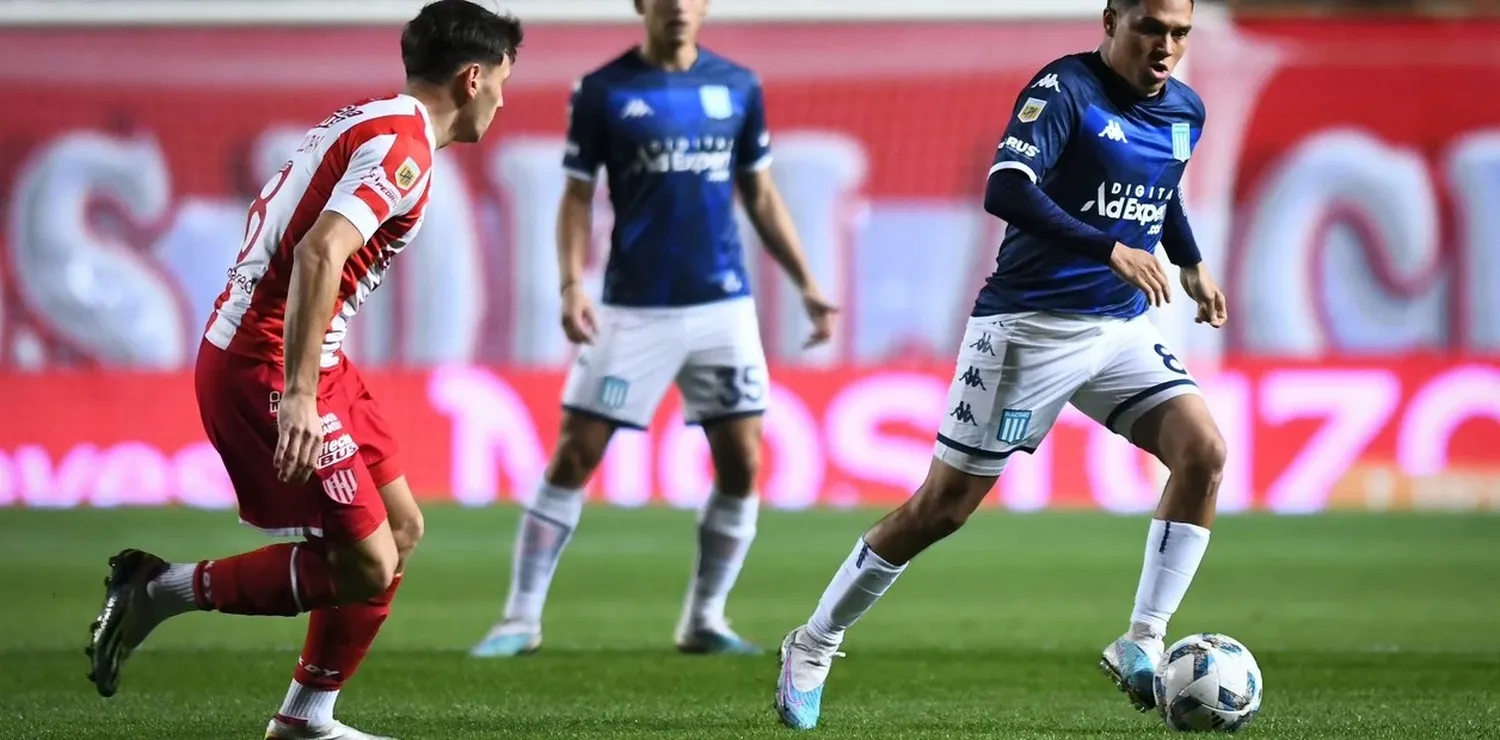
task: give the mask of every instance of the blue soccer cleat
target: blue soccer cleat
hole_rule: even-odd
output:
[[[784,725],[801,731],[814,729],[819,721],[823,689],[833,658],[844,655],[816,644],[807,639],[801,627],[786,636],[779,651],[780,669],[774,707]]]
[[[764,653],[761,648],[739,636],[725,624],[696,627],[680,631],[676,639],[676,648],[680,653],[698,655],[722,654],[739,655],[758,655]]]
[[[483,658],[515,657],[533,654],[541,649],[542,637],[540,626],[533,623],[517,621],[507,621],[496,625],[481,641],[470,650],[469,656]]]
[[[1153,688],[1154,676],[1162,658],[1164,648],[1161,639],[1133,640],[1128,635],[1118,639],[1105,648],[1099,663],[1100,668],[1130,700],[1137,709],[1144,712],[1155,708],[1156,703]]]

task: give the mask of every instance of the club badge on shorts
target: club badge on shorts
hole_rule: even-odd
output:
[[[621,378],[613,376],[606,376],[601,381],[598,397],[599,404],[606,408],[617,409],[623,406],[627,400],[629,388],[629,382]]]
[[[1006,444],[1016,444],[1026,439],[1032,415],[1030,410],[1004,409],[1001,413],[999,428],[997,434],[997,440]]]

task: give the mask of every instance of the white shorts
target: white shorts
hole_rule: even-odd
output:
[[[624,427],[645,429],[651,422],[668,387],[675,382],[682,396],[684,419],[692,425],[765,413],[769,399],[769,380],[754,301],[745,297],[707,304],[672,308],[599,307],[598,330],[592,345],[585,345],[569,372],[563,394],[564,410],[605,420]]]
[[[999,475],[1014,451],[1034,452],[1068,402],[1105,427],[1128,438],[1133,424],[1144,414],[1173,397],[1198,392],[1197,385],[1184,366],[1165,345],[1158,329],[1144,316],[1128,319],[1036,312],[969,318],[934,453],[936,457],[964,472],[982,476]]]

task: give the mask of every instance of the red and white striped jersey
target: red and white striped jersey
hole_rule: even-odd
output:
[[[366,243],[345,262],[337,297],[322,341],[321,366],[338,365],[349,322],[372,291],[381,284],[393,258],[409,244],[421,226],[428,197],[435,139],[426,107],[412,96],[399,95],[343,107],[311,129],[283,167],[271,177],[250,207],[244,244],[207,326],[205,339],[214,345],[234,353],[278,363],[283,361],[283,325],[289,294],[294,249],[323,211],[339,212],[358,228]]]

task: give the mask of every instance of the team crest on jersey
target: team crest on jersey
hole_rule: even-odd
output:
[[[1192,151],[1191,132],[1190,124],[1184,123],[1173,123],[1172,128],[1172,142],[1174,159],[1185,162],[1189,160]]]
[[[1048,102],[1035,98],[1028,98],[1023,105],[1017,117],[1020,122],[1025,123],[1030,123],[1037,120],[1046,106]]]
[[[410,190],[417,181],[421,174],[420,168],[412,158],[407,158],[395,172],[394,182],[397,187],[404,192]]]
[[[720,85],[709,85],[699,88],[701,104],[705,115],[712,119],[727,119],[733,116],[733,106],[728,88]]]

